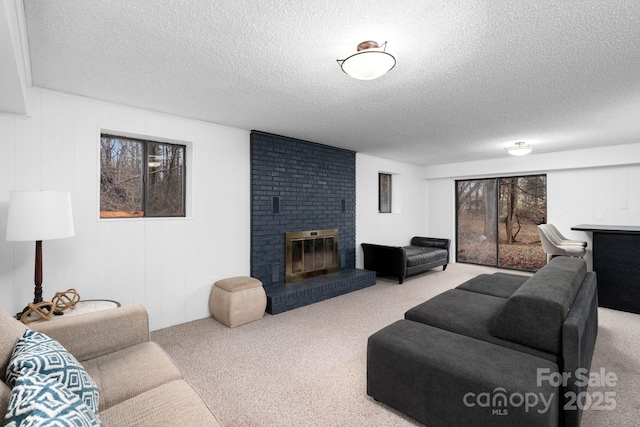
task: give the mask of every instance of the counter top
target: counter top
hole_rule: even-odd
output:
[[[580,224],[575,226],[571,227],[571,230],[582,231],[588,231],[604,233],[636,234],[640,234],[640,226],[609,225]]]

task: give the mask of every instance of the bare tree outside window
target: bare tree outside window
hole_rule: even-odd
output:
[[[392,176],[393,175],[385,173],[379,173],[379,213],[392,213]]]
[[[184,216],[185,209],[184,184],[185,180],[184,173],[184,157],[185,147],[179,145],[155,143],[148,143],[148,156],[149,160],[147,193],[148,207],[147,205],[148,216]]]
[[[100,144],[100,218],[152,217],[179,217],[185,215],[185,146],[181,145],[156,142],[133,138],[102,134]]]
[[[533,175],[456,181],[457,225],[457,261],[531,271],[535,271],[545,265],[546,257],[542,249],[536,225],[546,222],[546,175]]]

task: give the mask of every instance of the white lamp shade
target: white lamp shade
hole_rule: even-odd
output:
[[[10,196],[6,236],[6,241],[34,241],[64,238],[74,236],[74,227],[70,194],[66,192],[48,191],[11,191]]]
[[[396,63],[395,58],[390,54],[379,50],[367,49],[350,56],[342,62],[341,66],[343,71],[351,77],[361,80],[372,80],[382,76],[394,67]]]

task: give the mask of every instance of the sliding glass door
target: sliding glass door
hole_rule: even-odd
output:
[[[511,177],[456,181],[457,261],[493,266],[532,271],[539,269],[545,264],[546,258],[541,246],[536,225],[546,222],[546,175]]]
[[[457,181],[457,261],[496,266],[496,246],[497,204],[496,179],[479,180]]]

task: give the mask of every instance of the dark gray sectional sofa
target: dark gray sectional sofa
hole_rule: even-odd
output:
[[[367,393],[374,398],[431,427],[472,425],[477,426],[580,426],[582,411],[570,401],[586,390],[583,378],[590,367],[598,329],[596,274],[588,271],[582,258],[557,257],[531,277],[502,273],[480,275],[407,311],[405,317],[372,335],[368,340],[367,359]],[[567,381],[559,381],[560,375],[564,375]]]
[[[377,275],[384,276],[397,277],[401,285],[405,277],[409,277],[439,266],[443,266],[443,270],[446,270],[449,258],[450,239],[446,239],[414,236],[409,245],[401,247],[362,243],[361,245],[364,255],[364,269],[376,271]]]

